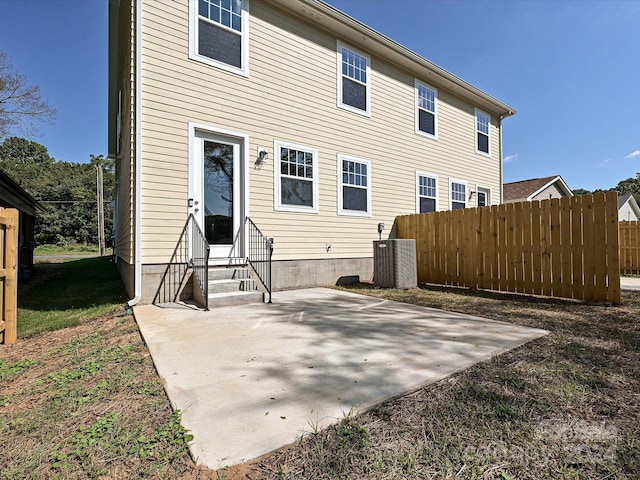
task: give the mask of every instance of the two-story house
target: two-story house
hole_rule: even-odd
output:
[[[385,223],[387,236],[397,215],[497,204],[502,202],[502,120],[515,113],[514,109],[321,0],[109,0],[109,153],[116,157],[117,187],[115,254],[132,302],[152,302],[189,214],[193,213],[210,244],[212,263],[223,263],[246,256],[246,216],[275,241],[272,278],[275,289],[334,284],[342,276],[357,275],[368,280],[372,274],[372,240],[378,239],[378,223]]]

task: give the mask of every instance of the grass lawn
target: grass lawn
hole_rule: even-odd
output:
[[[79,325],[83,321],[106,315],[117,310],[123,310],[126,299],[126,294],[117,271],[109,257],[95,257],[59,263],[40,263],[35,265],[31,279],[19,289],[18,306],[18,337],[23,338],[47,331]]]
[[[39,307],[40,318],[26,338],[9,347],[0,346],[0,479],[45,478],[165,478],[234,480],[247,479],[624,479],[640,479],[640,313],[640,292],[623,292],[623,305],[610,307],[526,297],[427,287],[409,291],[384,290],[361,284],[348,290],[387,299],[445,309],[549,330],[549,335],[360,415],[350,415],[333,428],[309,432],[300,442],[246,464],[214,472],[192,464],[185,447],[191,436],[179,426],[179,415],[173,414],[133,318],[124,310],[122,291],[110,260],[97,258],[62,264],[72,270],[47,270],[51,282],[33,283],[26,295],[30,302],[52,283],[77,284],[77,290],[61,289],[46,309]],[[79,326],[36,334],[61,312],[76,315]]]
[[[65,263],[37,265],[34,276],[20,295],[18,318],[19,341],[11,346],[0,345],[0,479],[170,478],[195,470],[187,452],[188,433],[181,428],[179,414],[173,413],[133,317],[125,307],[125,294],[116,269],[107,257],[69,261]]]
[[[34,253],[35,256],[44,256],[67,255],[97,254],[99,251],[98,245],[86,244],[72,244],[63,246],[48,244],[36,246]]]
[[[550,479],[640,479],[640,292],[623,292],[623,305],[616,307],[585,305],[573,302],[426,287],[409,291],[386,290],[361,285],[348,290],[382,298],[475,315],[549,330],[549,335],[421,389],[413,394],[385,403],[364,414],[346,417],[340,424],[324,431],[311,433],[302,441],[256,461],[223,471],[227,479]]]

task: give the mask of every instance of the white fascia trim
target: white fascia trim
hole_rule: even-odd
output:
[[[337,155],[337,189],[338,199],[337,212],[338,216],[368,217],[372,217],[372,175],[371,162],[368,160],[339,153]],[[343,209],[343,201],[342,164],[342,160],[353,161],[367,165],[367,212]],[[357,189],[362,187],[353,186]]]
[[[337,107],[366,117],[371,117],[371,91],[372,87],[371,68],[371,56],[338,40],[337,39],[336,46],[337,77],[336,81],[337,91]],[[366,97],[367,109],[364,111],[343,103],[342,78],[342,48],[345,48],[366,59],[366,71],[367,79],[366,88]]]
[[[319,214],[319,176],[318,163],[319,153],[318,149],[311,147],[274,139],[273,154],[274,188],[274,210],[298,213],[302,213]],[[308,207],[283,204],[280,197],[281,191],[280,151],[281,147],[312,153],[312,159],[313,176],[312,181],[313,187],[313,207]]]
[[[198,28],[198,15],[197,0],[189,0],[189,59],[193,60],[236,74],[246,77],[250,77],[249,62],[249,0],[243,0],[242,15],[242,26],[241,39],[242,43],[241,52],[242,69],[215,60],[197,53],[197,47],[198,37],[196,33]]]
[[[142,236],[141,232],[142,218],[141,208],[142,208],[141,192],[142,188],[142,170],[141,166],[142,160],[142,114],[141,110],[142,104],[142,23],[142,0],[136,0],[136,57],[135,106],[136,110],[135,117],[135,198],[135,212],[134,216],[135,232],[134,287],[134,297],[128,301],[128,306],[134,306],[141,300],[142,294],[142,285],[141,240]]]
[[[431,139],[438,140],[438,90],[427,83],[421,81],[416,78],[414,81],[414,90],[415,94],[414,105],[415,116],[414,120],[415,124],[415,133]],[[419,129],[419,89],[418,90],[419,85],[434,92],[434,134],[430,134]]]
[[[491,157],[491,127],[492,127],[490,114],[476,107],[474,110],[474,118],[473,116],[474,124],[474,136],[475,152],[480,155],[487,157]],[[478,112],[488,117],[488,152],[483,152],[478,149],[478,132],[477,120]]]
[[[436,196],[435,197],[435,211],[439,211],[439,180],[438,175],[429,172],[421,171],[416,170],[415,181],[416,212],[416,213],[420,213],[420,192],[419,177],[429,177],[435,179]]]
[[[638,218],[640,218],[640,207],[634,197],[631,195],[625,204],[628,203],[633,211],[635,212]]]
[[[533,198],[546,189],[555,183],[560,182],[561,187],[565,189],[565,191],[568,195],[566,196],[573,196],[573,192],[564,181],[561,176],[557,176],[550,181],[527,197],[527,201],[532,201]]]
[[[498,129],[499,141],[499,160],[500,158],[499,174],[500,178],[499,179],[499,195],[500,195],[499,199],[498,204],[502,204],[504,200],[504,168],[503,145],[502,120],[506,117],[502,116],[499,119]]]
[[[462,180],[449,177],[449,188],[448,192],[449,202],[449,209],[453,211],[452,204],[453,201],[452,196],[452,183],[463,184],[465,187],[465,193],[464,198],[465,208],[467,208],[469,203],[467,198],[468,192],[468,183],[466,180]]]

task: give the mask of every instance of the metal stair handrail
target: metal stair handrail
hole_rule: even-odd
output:
[[[248,227],[248,243],[247,262],[252,268],[258,278],[266,289],[269,296],[268,303],[272,303],[271,299],[272,295],[272,279],[271,275],[272,269],[272,257],[274,245],[273,238],[266,237],[249,217],[246,217],[246,223]]]
[[[192,212],[189,216],[188,223],[190,223],[191,245],[191,255],[190,264],[194,272],[195,277],[200,287],[205,303],[205,309],[209,311],[208,302],[208,272],[210,249],[208,242]]]

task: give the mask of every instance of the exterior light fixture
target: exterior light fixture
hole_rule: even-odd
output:
[[[261,166],[267,163],[268,157],[268,153],[266,148],[264,147],[258,147],[258,155],[255,163],[257,167],[258,166]]]

